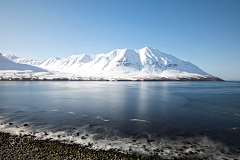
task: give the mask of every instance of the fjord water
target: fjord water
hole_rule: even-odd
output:
[[[0,126],[1,131],[9,131],[15,133],[18,131],[14,126],[19,126],[23,131],[45,131],[57,139],[57,134],[77,133],[84,135],[89,134],[85,141],[93,143],[92,147],[109,149],[111,146],[124,148],[123,145],[133,148],[132,140],[143,144],[148,140],[153,141],[145,144],[148,147],[154,149],[163,147],[172,144],[179,145],[184,140],[193,140],[213,147],[216,146],[213,152],[218,152],[227,148],[227,152],[236,152],[240,150],[240,82],[236,81],[222,82],[135,82],[112,82],[90,81],[44,82],[32,82],[0,82],[0,119],[1,123],[6,123],[13,122],[13,126],[5,125]],[[80,136],[69,139],[75,142],[84,143]],[[28,123],[29,127],[21,128],[23,123]],[[58,133],[55,135],[49,133],[50,129]],[[138,151],[142,151],[140,145]],[[116,144],[111,144],[111,141]],[[161,142],[165,140],[166,143]]]

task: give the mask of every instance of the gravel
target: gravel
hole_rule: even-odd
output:
[[[34,159],[54,160],[55,159],[82,159],[91,160],[89,159],[95,160],[99,159],[102,160],[106,159],[107,160],[133,160],[154,159],[161,160],[161,158],[155,156],[145,157],[141,155],[131,154],[125,154],[112,150],[104,151],[106,150],[92,150],[84,146],[76,144],[65,144],[58,141],[40,140],[33,140],[25,144],[20,142],[19,144],[15,143],[9,139],[17,137],[19,136],[12,135],[8,133],[0,133],[0,159],[3,160],[14,159],[18,160],[18,159],[22,160],[27,159],[27,160]]]

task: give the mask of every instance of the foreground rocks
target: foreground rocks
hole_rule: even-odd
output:
[[[11,143],[10,139],[17,136],[11,135],[8,133],[0,133],[0,159],[4,160],[13,159],[29,160],[30,159],[45,159],[43,160],[61,159],[65,160],[66,159],[104,159],[108,160],[112,159],[117,160],[155,160],[162,160],[161,158],[155,155],[150,156],[131,154],[125,154],[118,152],[115,150],[110,150],[106,151],[102,150],[93,150],[86,147],[88,146],[83,146],[75,144],[68,144],[60,143],[59,141],[39,140],[26,141],[26,143]],[[189,158],[185,157],[184,160],[193,159],[199,159],[194,157]],[[178,158],[170,157],[167,159],[181,160]]]

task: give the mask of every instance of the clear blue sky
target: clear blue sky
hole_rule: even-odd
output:
[[[80,54],[84,53],[88,54],[107,53],[114,49],[121,49],[125,48],[134,49],[142,48],[146,46],[154,47],[163,52],[169,53],[180,59],[188,60],[210,74],[226,79],[240,80],[240,0],[0,0],[0,53],[13,54],[17,56],[35,59],[46,59],[52,57],[58,57],[63,58],[75,54]]]

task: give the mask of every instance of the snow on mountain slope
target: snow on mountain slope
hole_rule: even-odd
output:
[[[0,52],[0,70],[30,70],[36,72],[45,72],[47,71],[40,68],[24,64],[21,64],[13,62],[3,56],[2,55]],[[7,57],[11,58],[15,58],[15,56],[11,55],[13,56],[4,55]]]
[[[106,54],[101,54],[89,55],[85,54],[77,55],[73,55],[67,58],[52,58],[45,60],[35,60],[24,58],[20,58],[13,55],[4,54],[2,55],[16,63],[26,64],[45,69],[62,72],[68,73],[72,73],[80,76],[84,76],[109,77],[122,77],[126,76],[131,77],[145,77],[149,76],[166,77],[178,77],[183,76],[188,77],[202,75],[210,75],[191,63],[177,58],[169,54],[163,53],[152,47],[145,47],[141,49],[130,50],[132,49],[117,49],[110,52]]]

